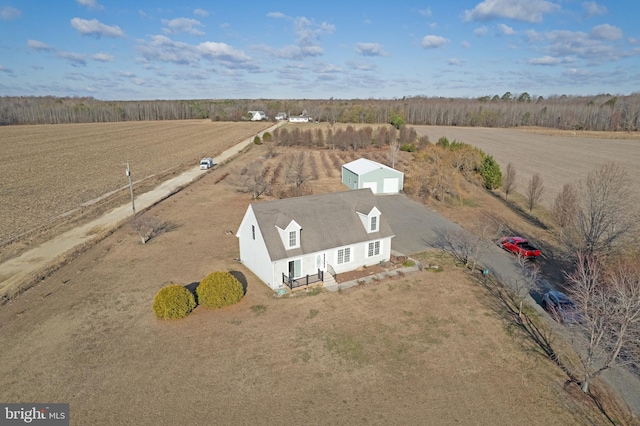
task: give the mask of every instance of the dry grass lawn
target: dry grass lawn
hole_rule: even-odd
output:
[[[419,272],[338,293],[299,292],[296,297],[274,298],[270,290],[234,259],[239,255],[235,233],[250,200],[220,179],[236,165],[208,172],[205,177],[144,213],[174,227],[143,246],[131,228],[123,227],[0,310],[0,400],[15,402],[53,401],[70,403],[72,425],[286,424],[509,424],[556,425],[608,424],[606,419],[591,402],[573,396],[565,386],[566,376],[503,318],[496,301],[464,272],[441,258],[443,273]],[[187,319],[175,321],[156,320],[150,307],[155,293],[167,283],[193,284],[215,270],[241,272],[247,285],[247,293],[239,304],[219,310],[196,309]],[[313,183],[316,192],[342,189],[337,172],[324,171]],[[254,147],[242,160],[258,157],[265,147]],[[328,153],[313,153],[320,165]]]

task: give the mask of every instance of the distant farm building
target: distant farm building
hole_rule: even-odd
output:
[[[284,112],[278,112],[276,116],[275,117],[276,120],[286,120],[287,118],[287,114]]]
[[[363,158],[361,158],[343,165],[342,170],[342,183],[351,189],[355,189],[370,188],[374,194],[395,194],[401,192],[403,187],[404,174],[401,172],[385,165]]]

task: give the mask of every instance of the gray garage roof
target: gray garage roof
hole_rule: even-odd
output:
[[[252,203],[252,208],[272,261],[324,250],[393,236],[393,232],[382,214],[381,214],[378,232],[368,233],[356,212],[367,214],[375,207],[380,210],[376,197],[369,188],[364,189],[262,202]],[[283,229],[293,220],[302,227],[299,248],[286,251],[276,227]]]

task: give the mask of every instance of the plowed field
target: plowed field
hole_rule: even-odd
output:
[[[213,156],[268,127],[270,123],[236,122],[213,122],[206,120],[179,121],[102,123],[59,125],[11,126],[0,127],[0,200],[0,247],[36,228],[53,226],[64,217],[72,215],[94,204],[106,194],[128,196],[128,180],[125,173],[125,162],[129,162],[136,189],[142,189],[143,183],[161,175],[195,166],[201,157]]]

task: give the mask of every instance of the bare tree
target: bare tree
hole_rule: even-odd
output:
[[[512,163],[508,163],[503,178],[502,187],[505,193],[505,200],[508,200],[508,195],[516,189],[516,171],[515,167]]]
[[[395,163],[397,160],[399,155],[400,147],[400,142],[397,140],[395,140],[390,142],[389,149],[389,161],[392,168],[395,168]]]
[[[553,213],[558,225],[560,232],[560,237],[563,238],[564,230],[574,225],[578,207],[578,198],[575,186],[571,184],[565,184],[556,197],[553,207]]]
[[[528,184],[526,192],[527,201],[527,205],[530,212],[532,211],[535,206],[537,206],[542,198],[544,191],[544,186],[543,181],[539,174],[537,173],[532,176],[532,177]]]
[[[251,193],[253,199],[258,199],[261,195],[270,193],[271,188],[271,184],[270,180],[266,178],[266,166],[263,160],[255,160],[234,174],[232,176],[228,181],[241,192]]]
[[[439,233],[439,245],[443,250],[451,255],[458,261],[466,265],[470,270],[475,271],[477,266],[486,250],[491,246],[491,240],[495,239],[497,230],[496,224],[491,221],[484,221],[475,226],[470,230],[461,229],[457,230],[444,230]]]
[[[132,218],[130,223],[132,227],[137,233],[142,243],[145,244],[153,238],[165,232],[175,229],[174,225],[168,222],[163,222],[156,218],[151,216],[145,216],[137,215]]]
[[[541,268],[539,264],[534,262],[530,262],[529,259],[519,254],[517,260],[522,272],[522,278],[515,281],[514,286],[518,299],[518,314],[522,319],[522,306],[525,299],[536,286],[541,274]]]
[[[588,393],[590,381],[606,370],[616,366],[638,361],[638,354],[640,331],[640,266],[636,261],[629,259],[620,260],[606,268],[597,256],[578,253],[575,271],[566,277],[570,286],[569,293],[581,315],[580,328],[585,332],[587,339],[585,351],[579,351],[582,366],[581,377],[581,390]],[[619,359],[624,352],[626,359]]]
[[[617,242],[633,234],[638,227],[638,213],[630,186],[630,181],[626,172],[614,163],[608,163],[593,171],[589,174],[584,182],[580,182],[577,187],[578,206],[575,225],[578,239],[576,243],[578,249],[590,254],[606,252],[610,251]]]
[[[305,165],[307,158],[307,153],[304,151],[299,151],[301,152],[288,154],[283,161],[285,165],[285,184],[292,184],[298,187],[302,185],[311,178],[311,175],[305,171]]]

